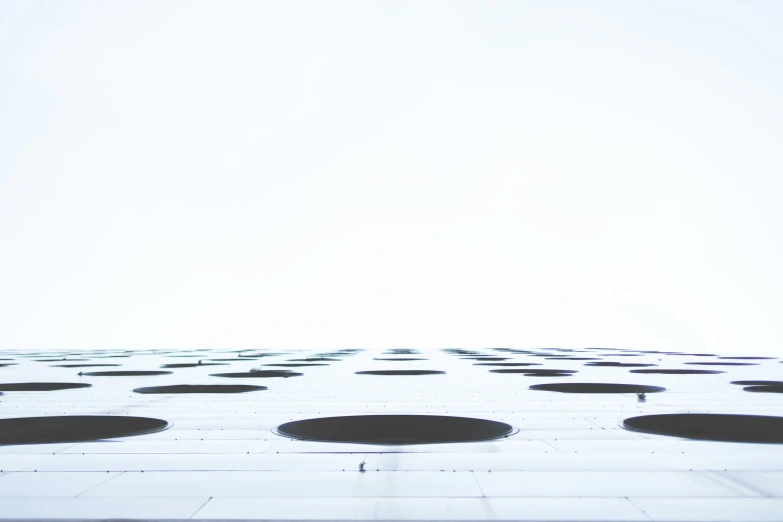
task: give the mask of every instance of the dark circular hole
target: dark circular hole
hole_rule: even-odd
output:
[[[219,377],[238,378],[275,378],[280,377],[284,378],[300,376],[304,374],[287,370],[263,370],[261,371],[239,372],[225,373],[211,374],[211,376]]]
[[[48,382],[27,382],[25,383],[0,383],[0,391],[53,391],[69,389],[87,388],[92,386],[91,384],[83,383],[70,383]]]
[[[640,369],[630,370],[629,373],[650,374],[684,375],[718,374],[726,372],[715,370],[682,369],[662,369],[656,368],[654,369]]]
[[[655,393],[665,391],[664,387],[644,385],[630,384],[602,383],[577,383],[569,382],[567,383],[549,383],[545,384],[531,385],[528,389],[568,393]]]
[[[776,358],[770,357],[747,356],[739,356],[735,357],[718,357],[719,359],[726,360],[773,360]]]
[[[536,366],[540,366],[542,363],[504,363],[474,363],[474,365],[488,366],[497,367],[519,367]]]
[[[85,372],[81,375],[90,376],[98,376],[117,377],[140,376],[151,376],[173,374],[169,371],[107,371]]]
[[[372,370],[368,371],[363,371],[355,372],[356,374],[365,375],[382,375],[387,376],[420,375],[426,375],[445,374],[445,371],[429,370]]]
[[[58,416],[0,419],[0,444],[28,444],[78,442],[146,434],[156,432],[164,429],[169,425],[166,421],[152,418],[120,416],[110,416]]]
[[[242,393],[256,391],[266,390],[267,386],[243,385],[172,385],[168,386],[160,386],[136,388],[133,392],[144,394],[171,394],[212,393]]]
[[[492,373],[515,374],[522,374],[531,377],[568,377],[578,372],[574,370],[541,369],[536,369],[526,368],[524,369],[494,369],[489,371]]]
[[[76,358],[70,359],[63,357],[63,358],[41,359],[34,359],[34,361],[39,362],[64,362],[69,361],[76,362],[83,361],[87,361],[90,359],[84,359]]]
[[[600,360],[599,358],[587,357],[569,357],[557,356],[555,357],[546,357],[546,359],[553,360],[564,360],[585,361],[589,361],[587,360],[595,361]]]
[[[752,415],[726,414],[661,414],[659,415],[648,415],[630,418],[623,421],[623,427],[630,430],[653,434],[681,437],[693,439],[731,442],[768,443],[783,443],[783,417]]]
[[[180,363],[164,364],[160,366],[163,368],[183,368],[200,367],[222,365],[226,365],[226,364],[214,362],[208,362],[206,363]]]
[[[767,385],[783,385],[783,381],[758,380],[739,380],[737,381],[731,381],[731,384],[738,385],[746,386]]]
[[[443,349],[442,351],[447,353],[451,355],[481,355],[481,353],[476,351],[457,349]]]
[[[751,363],[729,362],[686,362],[685,365],[696,365],[719,366],[742,366],[757,365],[757,363]]]
[[[324,366],[329,366],[328,364],[308,363],[278,363],[276,364],[267,364],[264,366],[279,367],[303,367]]]
[[[757,385],[749,386],[742,389],[747,392],[768,393],[783,393],[783,384],[778,384],[776,385]]]
[[[506,423],[481,419],[460,417],[425,415],[362,415],[358,416],[331,417],[303,420],[286,423],[276,429],[280,435],[297,439],[333,442],[383,444],[393,445],[465,442],[490,440],[510,435],[514,429]]]
[[[76,368],[87,367],[117,367],[121,364],[61,364],[59,365],[50,365],[53,367]]]

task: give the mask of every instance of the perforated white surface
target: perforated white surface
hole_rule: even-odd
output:
[[[439,350],[422,350],[422,355],[396,355],[367,349],[325,366],[291,368],[305,375],[296,378],[232,379],[209,376],[310,356],[323,352],[294,352],[248,361],[222,350],[189,353],[137,352],[128,357],[101,358],[111,353],[68,356],[102,363],[122,364],[114,368],[69,368],[52,366],[68,362],[38,362],[34,359],[62,359],[63,354],[0,353],[17,364],[0,368],[0,382],[90,382],[93,388],[47,392],[6,392],[0,399],[0,417],[76,414],[129,415],[160,418],[172,423],[167,431],[137,437],[80,443],[0,446],[0,518],[290,519],[543,520],[604,520],[757,521],[783,520],[783,444],[754,444],[699,441],[637,433],[620,428],[622,419],[642,414],[691,412],[783,415],[783,394],[747,393],[731,380],[783,380],[783,365],[777,360],[753,360],[749,366],[700,366],[691,362],[733,362],[718,357],[585,349],[574,353],[535,348],[530,351],[673,368],[722,370],[714,375],[646,375],[629,373],[632,368],[586,366],[587,360],[554,360],[530,354],[485,349],[479,353],[542,365],[529,368],[577,370],[571,377],[533,377],[489,372],[494,367]],[[271,431],[283,422],[314,417],[371,413],[444,414],[500,420],[521,430],[509,438],[488,442],[402,446],[343,444],[288,440]],[[639,402],[634,394],[579,395],[528,390],[528,385],[555,382],[599,382],[658,385],[668,388]],[[144,395],[131,391],[140,386],[207,383],[260,384],[270,389],[242,394]],[[230,365],[171,369],[172,375],[141,377],[78,376],[79,372],[107,370],[157,370],[162,364],[234,357]],[[402,376],[357,375],[353,372],[379,369],[430,369],[447,371],[444,375]],[[425,357],[416,361],[385,361],[378,358]],[[360,462],[366,461],[366,473],[358,472]]]

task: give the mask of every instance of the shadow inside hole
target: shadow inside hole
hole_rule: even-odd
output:
[[[152,418],[104,415],[102,416],[55,416],[0,419],[0,445],[32,444],[51,443],[80,442],[153,433],[164,429],[169,425],[166,421]]]
[[[767,443],[783,443],[783,417],[731,414],[662,414],[658,415],[647,415],[625,419],[622,424],[624,428],[634,431],[652,434],[680,437],[692,439],[732,442]]]
[[[289,422],[278,427],[276,431],[280,435],[297,439],[330,442],[381,444],[388,445],[421,444],[467,442],[490,440],[510,435],[514,431],[511,425],[500,422],[475,418],[429,415],[358,415],[352,416],[318,418]]]

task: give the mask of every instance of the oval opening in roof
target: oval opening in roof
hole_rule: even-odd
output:
[[[144,387],[134,389],[133,392],[144,394],[204,394],[227,393],[244,393],[248,392],[266,390],[267,386],[243,385],[215,385],[203,384],[201,385],[172,385],[166,386]]]
[[[140,417],[103,415],[104,416],[55,416],[0,419],[0,445],[78,442],[146,434],[163,430],[168,426],[167,422],[159,419]]]
[[[290,422],[280,425],[276,430],[279,435],[296,439],[313,441],[394,445],[447,443],[485,441],[508,436],[514,432],[513,427],[508,424],[496,421],[464,417],[425,415],[360,415],[309,419]]]
[[[0,391],[10,392],[23,391],[55,391],[71,389],[88,388],[92,386],[91,384],[85,383],[43,382],[24,382],[20,383],[0,383]]]
[[[433,370],[370,370],[366,371],[360,371],[354,373],[362,375],[391,376],[403,376],[426,375],[432,375],[445,374],[445,371]]]
[[[733,442],[768,443],[783,443],[783,417],[734,414],[661,414],[634,417],[624,420],[622,426],[628,430],[659,435],[665,435],[692,439]]]
[[[656,386],[632,384],[606,383],[580,383],[569,382],[565,383],[552,383],[532,385],[528,389],[566,393],[597,393],[601,394],[610,393],[655,393],[665,391],[667,388]]]

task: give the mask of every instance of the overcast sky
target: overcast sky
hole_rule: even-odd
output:
[[[0,3],[0,349],[168,348],[488,347],[597,346],[745,354],[783,354],[783,68],[783,3],[754,1],[302,2],[104,2],[4,0]]]

